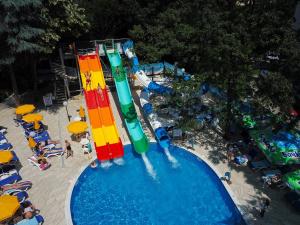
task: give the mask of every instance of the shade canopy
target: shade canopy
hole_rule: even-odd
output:
[[[11,151],[0,151],[0,163],[6,163],[10,162],[13,158],[13,155]]]
[[[26,104],[21,106],[20,106],[16,108],[16,114],[22,115],[33,112],[35,108],[35,106],[31,104]]]
[[[77,134],[85,132],[87,130],[88,126],[86,122],[78,121],[73,121],[75,122],[71,122],[68,126],[67,128],[69,132],[73,134]]]
[[[15,214],[18,209],[19,209],[20,205],[16,196],[6,195],[2,195],[4,196],[0,196],[0,222],[10,218]]]
[[[22,117],[24,118],[22,118],[25,122],[30,123],[37,121],[41,121],[43,118],[44,117],[40,114],[36,113],[31,113],[33,114],[28,114],[24,116]]]
[[[277,165],[300,164],[300,138],[298,134],[293,133],[289,132],[281,131],[274,135],[271,131],[262,131],[254,130],[250,131],[250,135],[265,155],[270,162]]]
[[[283,179],[288,185],[291,189],[296,191],[300,191],[300,170],[296,170],[296,171],[291,172],[284,175],[283,178]]]

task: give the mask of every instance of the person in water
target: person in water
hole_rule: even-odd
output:
[[[98,84],[97,91],[101,98],[101,102],[102,100],[103,102],[104,98],[103,92],[99,83]]]
[[[84,73],[86,80],[86,88],[89,86],[91,90],[91,73],[90,72],[86,72]]]
[[[118,66],[117,66],[115,71],[117,76],[119,76],[120,73],[119,68]]]

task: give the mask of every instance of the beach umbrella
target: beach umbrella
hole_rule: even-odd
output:
[[[261,131],[255,130],[257,131],[250,131],[249,133],[252,138],[256,143],[259,148],[264,154],[269,161],[273,164],[279,165],[296,164],[300,164],[300,144],[297,137],[291,133],[287,134],[280,132],[275,135],[270,131]]]
[[[33,137],[30,136],[28,139],[28,144],[30,148],[34,148],[37,144]]]
[[[22,120],[23,120],[28,123],[31,123],[35,121],[40,121],[44,118],[43,117],[41,114],[35,113],[31,113],[33,114],[28,114],[24,116],[23,116]]]
[[[27,104],[20,106],[16,108],[16,114],[21,115],[22,115],[33,112],[35,108],[35,106],[31,104]]]
[[[283,181],[287,182],[286,183],[290,188],[291,189],[296,191],[300,191],[300,170],[296,170],[296,171],[291,172],[284,175],[283,177]]]
[[[86,138],[82,138],[80,142],[81,145],[87,145],[89,142],[90,141]]]
[[[79,121],[75,121],[70,123],[69,124],[67,128],[70,133],[75,134],[79,134],[85,132],[87,130],[88,126],[86,122]]]
[[[34,129],[37,130],[40,128],[40,125],[38,121],[36,119],[34,122]]]
[[[81,118],[85,117],[85,112],[83,107],[81,105],[79,111],[79,115]]]
[[[16,196],[6,195],[2,195],[4,196],[0,196],[0,222],[10,218],[15,214],[18,209],[19,209],[20,205]]]
[[[0,151],[0,163],[6,163],[10,162],[13,158],[13,155],[11,151]]]

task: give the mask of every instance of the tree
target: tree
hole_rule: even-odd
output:
[[[7,66],[10,75],[13,91],[15,95],[17,103],[19,102],[18,92],[18,88],[15,76],[14,70],[14,66],[18,55],[22,55],[24,56],[29,53],[41,52],[43,47],[39,44],[37,42],[38,37],[43,34],[44,30],[40,26],[40,18],[33,15],[38,13],[42,6],[42,2],[38,0],[19,1],[5,0],[0,0],[1,17],[0,24],[1,49],[0,64],[2,66]]]
[[[24,63],[24,57],[28,58],[31,69],[34,82],[34,89],[36,89],[36,64],[40,56],[52,53],[59,41],[73,39],[79,36],[82,32],[87,31],[89,25],[84,14],[84,10],[75,4],[73,0],[28,0],[24,1],[0,0],[0,6],[1,12],[0,29],[1,45],[0,66],[4,66],[9,68],[8,70],[11,78],[12,88],[18,102],[19,102],[17,81],[15,71],[15,67]]]
[[[227,132],[234,115],[234,102],[250,96],[253,101],[259,101],[263,107],[271,105],[266,102],[272,103],[272,107],[279,107],[281,112],[285,112],[292,102],[291,79],[278,79],[290,76],[294,78],[299,69],[299,51],[295,50],[299,45],[296,38],[296,34],[291,27],[291,20],[295,6],[295,2],[282,0],[274,1],[264,1],[259,4],[255,1],[201,1],[177,1],[170,3],[167,8],[146,24],[135,25],[129,33],[131,37],[137,41],[136,48],[144,62],[164,60],[178,61],[180,66],[185,68],[192,73],[207,77],[207,81],[224,89],[227,93],[227,99],[225,116]],[[270,75],[268,84],[257,78],[261,69],[265,69],[262,64],[266,65]],[[270,62],[266,57],[269,52],[279,53],[280,59],[278,63]],[[276,94],[280,94],[280,100],[276,99]],[[187,86],[184,82],[180,85]],[[266,83],[270,88],[266,89]]]

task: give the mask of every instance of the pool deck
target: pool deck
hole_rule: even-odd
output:
[[[70,188],[78,175],[90,162],[83,154],[80,148],[80,144],[72,141],[71,144],[74,151],[74,156],[67,159],[59,157],[55,157],[50,159],[52,165],[50,169],[42,171],[28,164],[27,159],[32,153],[28,146],[21,127],[16,127],[13,121],[14,115],[14,108],[9,107],[4,104],[0,104],[0,125],[8,127],[7,138],[14,146],[14,150],[22,163],[22,167],[20,171],[23,180],[31,180],[34,186],[28,191],[30,200],[40,211],[45,220],[44,225],[67,225],[65,213],[66,202]],[[204,160],[208,162],[218,174],[222,174],[231,169],[233,182],[230,186],[225,184],[229,191],[237,201],[236,203],[239,207],[252,221],[248,224],[267,225],[295,225],[299,223],[300,219],[300,215],[293,212],[283,200],[283,194],[285,191],[267,188],[262,188],[262,183],[258,182],[259,174],[254,173],[247,167],[229,167],[225,159],[224,143],[222,139],[210,133],[201,136],[197,135],[197,143],[194,147],[194,151]],[[40,113],[44,115],[44,122],[48,127],[49,135],[55,140],[60,140],[59,129],[61,129],[61,139],[66,139],[70,140],[70,136],[66,129],[68,122],[65,107],[53,108],[47,109],[39,109]],[[124,144],[129,141],[128,136],[119,115],[118,109],[113,98],[117,93],[110,93],[110,98],[114,116],[119,130],[121,138]],[[258,206],[260,201],[263,196],[267,196],[271,198],[271,207],[266,213],[264,218],[258,218],[256,210],[252,209]],[[79,96],[69,101],[68,108],[70,115],[77,116],[77,111],[80,106],[85,104],[82,96]],[[142,117],[142,124],[146,131],[147,137],[154,138]],[[136,102],[139,102],[134,90],[132,91]],[[139,108],[136,107],[139,116],[140,115]]]

